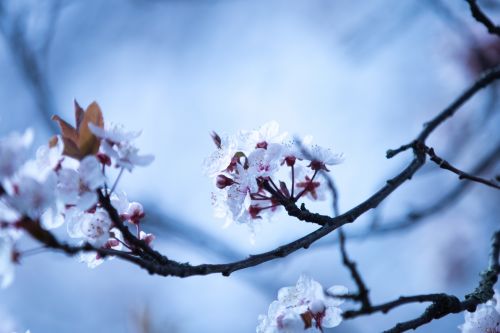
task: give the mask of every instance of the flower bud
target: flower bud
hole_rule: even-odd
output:
[[[235,181],[228,177],[224,175],[221,174],[216,177],[216,184],[217,188],[222,189],[226,188],[225,187],[233,185],[235,182]]]

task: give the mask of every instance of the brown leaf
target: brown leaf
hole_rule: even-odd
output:
[[[103,118],[101,110],[99,106],[95,101],[89,105],[84,113],[83,119],[81,122],[78,133],[79,135],[79,142],[78,146],[82,157],[95,154],[98,152],[100,144],[100,140],[91,132],[88,124],[91,123],[97,126],[102,128],[104,124]]]
[[[76,129],[78,131],[83,120],[85,111],[83,109],[78,103],[75,98],[74,102],[75,110]]]
[[[81,153],[79,148],[76,143],[75,143],[67,138],[63,137],[62,136],[63,144],[64,144],[63,155],[71,157],[79,160],[84,157]]]
[[[52,115],[52,120],[58,122],[61,132],[62,137],[64,137],[72,141],[76,144],[78,144],[79,139],[78,138],[79,136],[77,130],[71,125],[56,115],[54,115],[53,117]]]
[[[75,112],[76,128],[71,125],[56,115],[51,118],[58,123],[61,130],[61,134],[64,145],[63,155],[65,155],[80,160],[86,156],[95,154],[98,152],[100,144],[100,140],[90,131],[89,124],[90,123],[102,128],[104,123],[102,113],[96,101],[89,105],[85,112],[75,100]],[[58,141],[51,140],[50,144],[55,145]]]

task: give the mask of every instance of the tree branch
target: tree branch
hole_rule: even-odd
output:
[[[270,251],[256,255],[252,255],[245,259],[224,264],[211,264],[191,265],[187,263],[181,263],[171,260],[152,249],[143,241],[136,238],[121,221],[119,215],[111,204],[109,198],[99,193],[99,201],[117,227],[123,234],[125,239],[135,247],[140,258],[133,259],[139,266],[145,269],[151,274],[184,277],[196,275],[203,275],[221,273],[225,276],[229,276],[232,272],[251,267],[273,260],[284,257],[302,248],[308,248],[311,244],[345,224],[354,222],[357,218],[369,210],[376,207],[395,190],[414,175],[425,162],[426,154],[424,148],[426,139],[438,126],[455,113],[457,109],[477,92],[500,77],[500,67],[496,67],[484,75],[445,109],[430,121],[411,146],[414,156],[411,162],[399,173],[393,178],[388,180],[384,186],[367,199],[345,213],[335,217],[313,213],[307,210],[303,204],[298,208],[294,202],[282,196],[277,197],[290,215],[300,220],[323,225],[319,229],[301,238]]]
[[[440,300],[449,296],[445,294],[426,294],[428,295],[405,296],[401,296],[396,300],[385,303],[378,305],[366,307],[359,310],[353,310],[345,311],[343,314],[344,319],[352,319],[360,316],[374,314],[372,313],[380,312],[385,314],[393,309],[402,305],[411,303],[434,302],[440,301]]]
[[[481,9],[477,3],[477,0],[466,0],[469,5],[471,12],[472,16],[480,23],[484,25],[487,29],[489,33],[494,34],[500,37],[500,26],[493,23],[488,17]]]
[[[353,299],[361,303],[361,309],[358,311],[366,311],[372,308],[371,303],[369,297],[369,291],[364,282],[361,275],[357,269],[356,263],[350,260],[347,254],[345,246],[345,235],[341,227],[338,231],[339,237],[339,241],[341,253],[342,258],[344,266],[346,266],[350,272],[351,276],[355,283],[358,289],[357,293],[353,295]]]
[[[496,231],[493,236],[489,265],[486,271],[482,273],[482,277],[477,288],[471,293],[465,296],[464,300],[460,301],[454,296],[443,294],[435,294],[436,299],[432,300],[432,304],[427,308],[422,315],[414,319],[405,322],[399,323],[392,328],[383,333],[398,333],[413,330],[432,321],[432,320],[441,318],[449,314],[465,311],[474,312],[479,304],[485,303],[493,297],[494,293],[494,286],[498,279],[500,272],[499,256],[500,250],[500,231]],[[415,300],[419,302],[421,300]]]
[[[425,146],[425,150],[427,154],[430,158],[430,160],[437,164],[441,168],[450,171],[458,175],[460,180],[465,179],[480,183],[485,185],[496,189],[500,189],[499,185],[493,182],[467,173],[458,169],[445,160],[438,156],[436,154],[433,148]]]

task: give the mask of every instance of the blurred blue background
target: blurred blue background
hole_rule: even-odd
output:
[[[43,144],[56,130],[49,118],[53,113],[72,120],[74,98],[84,106],[95,100],[102,106],[106,121],[122,123],[130,130],[144,130],[137,143],[144,153],[154,153],[157,159],[149,168],[137,168],[120,182],[130,199],[144,203],[149,218],[143,229],[156,233],[155,247],[171,258],[192,263],[222,263],[269,250],[313,231],[316,226],[297,222],[283,213],[259,228],[253,245],[247,227],[234,225],[222,230],[223,221],[214,218],[210,201],[211,181],[202,174],[202,161],[214,148],[209,135],[212,130],[228,133],[254,128],[272,119],[279,122],[283,131],[299,135],[312,134],[318,143],[345,154],[346,162],[331,169],[339,189],[341,211],[348,210],[368,197],[411,158],[410,152],[386,161],[385,151],[412,140],[425,122],[451,102],[486,67],[500,63],[500,46],[472,17],[464,1],[328,0],[85,0],[1,0],[0,5],[0,135],[30,127],[36,130],[36,144]],[[92,270],[63,254],[47,252],[23,258],[12,287],[0,291],[0,333],[30,329],[32,333],[53,332],[125,332],[136,333],[177,332],[255,332],[258,314],[264,314],[280,287],[294,284],[301,273],[307,273],[326,286],[341,284],[355,288],[340,260],[334,234],[309,249],[226,277],[217,275],[182,279],[157,277],[117,259]],[[446,291],[461,296],[475,288],[479,272],[486,267],[490,233],[499,225],[500,197],[494,190],[473,184],[441,211],[399,231],[348,240],[349,255],[357,262],[376,304],[405,295]],[[429,142],[444,157],[468,171],[499,143],[498,84],[480,93],[451,120],[434,133]],[[410,182],[398,189],[383,205],[345,228],[348,235],[362,233],[370,227],[375,213],[379,224],[405,216],[409,210],[428,207],[460,183],[455,176],[429,164]],[[408,305],[385,315],[376,315],[343,322],[334,332],[378,332],[421,314],[426,305]],[[459,313],[422,327],[418,332],[454,332],[464,317]],[[486,10],[498,23],[500,7],[495,1],[483,1]],[[309,204],[307,208],[329,214],[329,202]],[[500,172],[498,162],[483,172],[488,178]],[[36,246],[25,238],[21,248]]]

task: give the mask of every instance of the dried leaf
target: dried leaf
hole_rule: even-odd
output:
[[[81,153],[79,148],[76,143],[75,143],[67,138],[63,137],[62,138],[64,146],[63,152],[62,154],[79,160],[84,157]]]
[[[75,112],[76,128],[60,118],[59,116],[53,116],[52,119],[58,123],[61,130],[61,134],[64,145],[63,155],[75,158],[79,160],[89,155],[94,155],[98,152],[100,144],[100,140],[89,130],[89,123],[93,123],[97,126],[102,128],[104,123],[102,113],[98,104],[94,102],[84,111],[75,100]],[[53,145],[57,144],[57,140],[51,143]]]
[[[83,120],[85,111],[83,109],[78,103],[75,98],[74,102],[75,110],[76,129],[78,131]]]
[[[78,135],[79,133],[79,142],[78,146],[80,150],[81,156],[93,155],[97,153],[99,149],[100,144],[100,140],[90,131],[88,124],[92,123],[97,126],[102,128],[104,124],[103,118],[101,110],[99,106],[95,101],[89,105],[84,113],[83,119],[80,125]]]
[[[79,139],[78,138],[79,136],[77,130],[71,125],[56,115],[54,115],[53,117],[52,115],[52,120],[58,122],[61,132],[62,137],[64,138],[64,137],[72,141],[76,144],[78,144]]]

